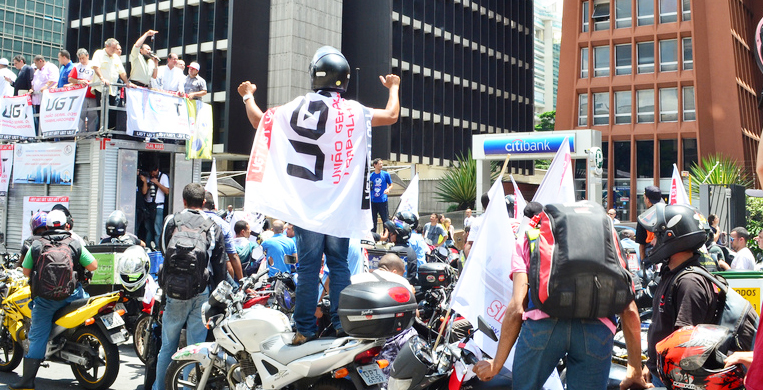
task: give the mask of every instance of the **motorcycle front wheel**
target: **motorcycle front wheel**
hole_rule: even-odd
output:
[[[117,346],[111,343],[109,339],[104,335],[100,329],[95,326],[81,327],[75,332],[71,340],[76,343],[87,348],[87,351],[78,353],[81,356],[85,357],[87,361],[86,365],[71,364],[71,370],[81,386],[86,389],[91,390],[104,390],[109,388],[117,378],[119,370],[119,352]]]
[[[2,327],[2,331],[0,334],[0,372],[10,372],[18,366],[23,358],[24,352],[22,345],[14,340],[8,330]]]
[[[135,353],[144,364],[146,363],[147,355],[147,347],[150,337],[152,317],[147,314],[142,314],[135,324],[135,327],[133,333],[133,345]]]
[[[165,379],[165,389],[203,389],[199,386],[199,382],[204,372],[204,369],[199,362],[191,360],[180,360],[182,361],[173,360],[169,365]],[[225,373],[216,367],[213,367],[212,371],[207,381],[206,386],[203,387],[204,390],[220,390],[229,388]]]

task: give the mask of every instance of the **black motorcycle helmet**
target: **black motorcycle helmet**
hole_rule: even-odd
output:
[[[667,205],[659,202],[637,217],[639,224],[647,230],[654,233],[656,242],[649,257],[656,263],[667,259],[672,255],[684,251],[699,249],[707,239],[705,228],[706,220],[695,208],[685,205]]]
[[[408,224],[412,230],[418,228],[418,217],[413,213],[409,211],[400,211],[395,214],[395,218]]]
[[[316,51],[310,64],[309,69],[312,90],[317,91],[322,90],[342,93],[346,92],[350,77],[350,66],[343,54],[338,50],[330,46],[323,46]]]
[[[108,236],[114,238],[118,238],[122,236],[126,233],[127,219],[124,213],[120,210],[115,210],[110,214],[106,223],[106,232]]]
[[[508,213],[510,218],[514,218],[515,216],[514,210],[515,200],[515,195],[505,195],[505,201]]]
[[[384,228],[388,230],[390,233],[394,233],[396,236],[395,245],[403,245],[407,243],[409,238],[411,234],[411,230],[410,226],[406,223],[399,220],[395,221],[389,220],[384,223]]]

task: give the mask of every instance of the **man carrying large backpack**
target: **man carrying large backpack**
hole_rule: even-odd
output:
[[[555,316],[545,305],[554,297],[553,288],[544,289],[549,294],[541,310],[536,283],[539,275],[535,271],[539,257],[547,256],[553,248],[553,260],[560,263],[565,261],[574,268],[586,268],[586,264],[572,264],[572,259],[582,254],[595,256],[587,259],[609,265],[618,280],[622,276],[630,284],[627,272],[623,267],[616,235],[611,221],[601,206],[588,202],[579,202],[565,210],[565,205],[549,205],[544,212],[542,204],[531,202],[524,208],[524,215],[531,219],[531,227],[520,253],[515,253],[512,262],[513,295],[505,312],[495,359],[478,362],[473,369],[481,380],[491,380],[503,366],[516,340],[513,371],[522,375],[514,375],[513,389],[540,389],[551,374],[562,357],[567,356],[567,383],[569,389],[605,389],[609,375],[615,327],[611,313],[603,316],[606,294],[599,285],[596,298],[602,298],[598,307],[591,307],[597,315],[593,318]],[[626,376],[620,388],[639,388],[646,387],[641,371],[640,322],[637,308],[631,294],[625,294],[619,305],[609,308],[620,316],[628,352],[628,364]],[[601,228],[586,232],[566,220],[574,219],[575,210],[579,210],[581,215],[590,215],[592,219],[582,219],[583,223]],[[574,303],[586,292],[593,293],[599,283],[594,273],[595,283],[586,284],[570,301]],[[547,215],[554,215],[554,211],[563,216],[554,220],[559,225],[566,224],[567,236],[554,230]],[[576,273],[571,280],[586,280],[590,275]],[[608,284],[600,272],[601,282],[608,286],[616,286],[621,283]],[[569,246],[587,249],[576,251]],[[588,242],[595,236],[599,242]]]
[[[655,234],[655,244],[649,257],[655,261],[664,263],[660,271],[661,279],[654,293],[652,322],[648,334],[648,360],[646,364],[652,375],[652,383],[659,387],[663,386],[657,375],[657,361],[656,344],[683,326],[718,323],[718,308],[724,308],[724,303],[720,300],[713,280],[718,281],[717,277],[712,277],[702,265],[702,255],[699,251],[707,239],[704,218],[694,209],[685,205],[667,205],[660,203],[653,206],[638,217],[639,224],[647,230]],[[751,349],[750,340],[757,324],[752,324],[758,317],[748,312],[737,316],[742,328],[737,337],[745,345],[743,349]],[[724,298],[730,303],[733,291],[729,289]]]
[[[78,281],[84,277],[84,270],[93,271],[97,268],[97,260],[72,237],[65,213],[60,210],[54,210],[47,214],[47,226],[49,230],[42,233],[38,240],[33,242],[22,263],[24,275],[30,278],[31,291],[33,299],[30,330],[28,335],[29,349],[24,361],[23,376],[20,381],[9,386],[10,390],[35,389],[34,381],[40,365],[45,357],[46,349],[53,323],[52,319],[56,311],[78,299],[89,297]]]
[[[186,324],[188,345],[205,342],[207,330],[201,319],[201,307],[208,299],[210,293],[221,282],[226,279],[227,272],[224,256],[224,243],[222,231],[202,210],[205,196],[205,189],[199,183],[192,183],[185,186],[183,193],[184,210],[167,218],[164,225],[161,241],[165,261],[160,272],[159,281],[164,293],[166,303],[162,319],[162,344],[157,360],[153,390],[163,390],[165,375],[173,354],[177,349],[181,331]]]

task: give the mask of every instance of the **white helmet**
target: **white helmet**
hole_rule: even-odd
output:
[[[128,292],[133,292],[141,288],[144,284],[149,274],[150,266],[150,259],[144,248],[138,245],[133,245],[125,250],[119,260],[117,266],[117,271],[120,276],[120,282]]]

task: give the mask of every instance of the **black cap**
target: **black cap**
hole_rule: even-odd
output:
[[[662,196],[662,194],[660,188],[655,186],[649,186],[645,188],[644,192],[644,196],[648,199],[649,199],[652,204],[655,204],[663,201]]]

